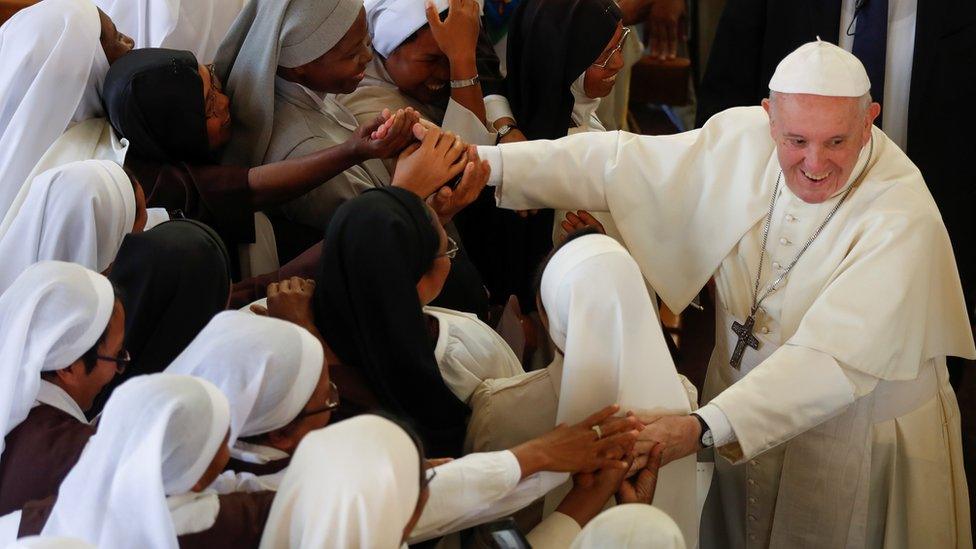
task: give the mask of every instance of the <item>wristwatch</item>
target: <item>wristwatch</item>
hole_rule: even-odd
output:
[[[691,415],[697,419],[701,426],[701,434],[699,442],[703,448],[708,448],[713,446],[714,442],[711,429],[702,417],[693,413]]]
[[[517,129],[516,125],[506,124],[497,129],[497,133],[496,144],[497,144],[507,135],[513,130]]]
[[[479,75],[475,75],[474,77],[466,79],[458,80],[450,80],[450,87],[453,89],[463,88],[475,85],[475,84],[479,83],[480,79]]]

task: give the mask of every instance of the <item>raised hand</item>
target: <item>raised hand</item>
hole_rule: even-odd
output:
[[[251,312],[291,322],[303,327],[314,326],[314,315],[312,305],[312,300],[316,284],[314,280],[297,277],[293,277],[268,284],[267,293],[267,307],[256,305],[251,305]]]
[[[584,210],[578,210],[578,213],[567,212],[565,219],[559,223],[567,234],[586,227],[593,227],[602,234],[607,234],[604,226],[591,214]]]
[[[415,124],[412,130],[414,135],[423,135],[421,143],[412,145],[403,151],[399,157],[394,172],[392,185],[412,191],[424,200],[464,170],[467,160],[465,153],[468,148],[461,139],[450,132],[445,132],[433,125]]]
[[[476,146],[469,146],[466,155],[467,160],[461,180],[454,190],[447,186],[442,187],[428,198],[427,202],[436,213],[442,225],[450,222],[454,215],[475,201],[487,184],[490,174],[490,167],[488,162],[479,159]]]
[[[652,0],[647,25],[649,36],[651,55],[663,59],[674,59],[677,55],[678,44],[687,40],[687,13],[686,0]]]
[[[480,21],[481,9],[476,0],[450,0],[448,15],[442,22],[434,4],[428,0],[426,4],[426,14],[429,25],[434,38],[443,53],[453,63],[459,60],[474,59],[476,46],[480,29]]]

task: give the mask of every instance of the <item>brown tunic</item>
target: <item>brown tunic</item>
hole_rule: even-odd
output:
[[[205,531],[178,536],[178,542],[181,549],[218,549],[222,548],[237,549],[258,548],[273,501],[276,492],[268,491],[250,493],[240,492],[219,496],[220,508],[213,526]],[[40,501],[32,501],[25,505],[22,511],[18,537],[40,535],[57,499],[53,496]]]
[[[218,165],[200,166],[183,163],[163,164],[146,161],[130,155],[126,159],[126,166],[135,173],[144,190],[148,206],[164,208],[171,210],[180,209],[187,218],[202,222],[214,228],[229,246],[244,243],[254,242],[254,207],[252,206],[247,167]]]
[[[40,500],[56,494],[61,483],[78,460],[88,440],[96,432],[93,427],[79,421],[70,415],[52,406],[43,404],[33,408],[25,420],[12,430],[5,438],[5,447],[0,458],[0,516],[20,509],[30,500]]]

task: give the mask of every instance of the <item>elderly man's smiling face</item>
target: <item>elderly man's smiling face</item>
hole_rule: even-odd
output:
[[[877,102],[865,107],[861,98],[830,97],[813,95],[780,93],[762,102],[769,116],[771,135],[776,144],[778,157],[788,188],[806,203],[820,203],[826,201],[846,184],[855,166],[862,147],[868,143],[873,122],[881,110]]]

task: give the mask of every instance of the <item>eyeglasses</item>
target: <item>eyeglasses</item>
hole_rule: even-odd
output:
[[[459,245],[451,237],[447,237],[447,242],[448,244],[447,249],[444,253],[438,254],[437,258],[438,257],[446,257],[449,259],[454,259],[459,251]]]
[[[598,57],[598,62],[592,64],[592,66],[600,68],[606,68],[610,61],[617,53],[621,51],[623,46],[627,39],[631,31],[630,27],[625,27],[620,40],[614,48],[605,54],[605,58],[601,63]]]
[[[337,386],[330,380],[329,385],[330,392],[326,404],[323,408],[314,410],[304,411],[294,418],[293,422],[302,418],[333,411],[339,407],[340,403],[339,392]]]
[[[96,359],[115,363],[117,374],[122,374],[131,363],[131,356],[127,350],[123,349],[116,358],[102,355],[96,355]]]
[[[214,64],[208,64],[206,67],[210,74],[210,89],[207,94],[205,100],[205,113],[206,117],[210,118],[219,116],[216,101],[216,94],[222,93],[222,88],[219,80],[216,74]]]

